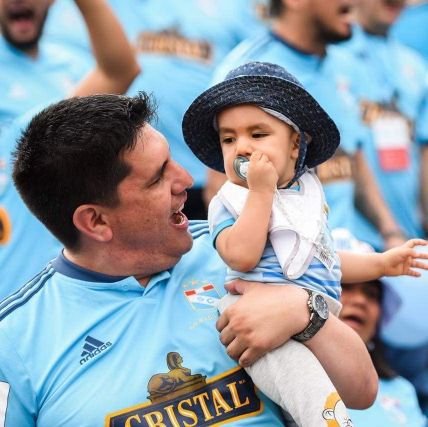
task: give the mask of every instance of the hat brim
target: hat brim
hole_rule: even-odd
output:
[[[336,125],[330,117],[313,97],[305,90],[296,84],[281,78],[261,75],[262,76],[241,76],[224,81],[211,87],[194,100],[184,115],[182,124],[184,139],[191,150],[205,165],[220,172],[224,172],[223,159],[218,134],[214,128],[214,120],[216,115],[225,108],[236,105],[247,104],[253,104],[280,112],[296,124],[302,132],[308,133],[312,138],[308,146],[305,163],[310,169],[322,163],[333,155],[340,142],[340,136]]]

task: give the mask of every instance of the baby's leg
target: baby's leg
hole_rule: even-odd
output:
[[[246,370],[257,387],[273,401],[283,408],[293,419],[299,427],[318,427],[327,425],[327,419],[331,419],[335,407],[330,402],[337,393],[333,384],[318,360],[306,346],[293,340],[289,341],[280,347],[268,353]],[[227,307],[235,302],[240,296],[226,295],[219,304],[219,311],[223,312]],[[342,420],[349,419],[348,424],[342,424],[351,426],[348,414],[341,413]]]

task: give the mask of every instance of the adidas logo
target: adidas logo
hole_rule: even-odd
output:
[[[82,365],[94,357],[98,355],[112,345],[110,342],[103,342],[92,337],[88,335],[85,339],[85,343],[83,346],[83,351],[81,355],[80,365]]]

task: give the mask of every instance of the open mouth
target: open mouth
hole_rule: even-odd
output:
[[[173,224],[176,225],[183,225],[187,223],[187,221],[188,221],[186,216],[182,211],[184,208],[184,202],[177,210],[173,212],[171,216]]]
[[[359,330],[364,327],[365,323],[365,321],[363,317],[355,315],[348,315],[342,317],[342,321],[343,321],[354,330]]]
[[[13,10],[10,10],[7,16],[10,21],[18,22],[27,21],[31,21],[34,19],[35,15],[33,10],[32,9],[24,8],[17,8]]]
[[[176,225],[180,225],[184,224],[186,220],[186,216],[180,211],[176,212],[174,212],[172,216],[173,223]]]
[[[358,316],[354,315],[344,316],[343,319],[344,321],[348,321],[359,324],[364,324],[364,322],[362,318]]]

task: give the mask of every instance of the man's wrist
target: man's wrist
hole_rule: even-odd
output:
[[[298,342],[305,342],[310,339],[313,338],[324,325],[327,320],[329,316],[329,309],[326,301],[323,295],[319,293],[305,288],[305,291],[308,293],[307,306],[309,313],[309,321],[303,330],[296,334],[291,337]]]

